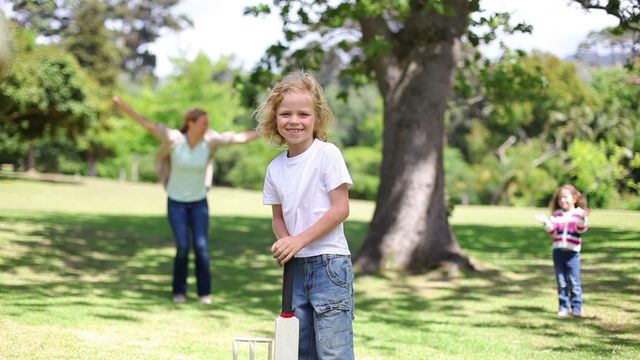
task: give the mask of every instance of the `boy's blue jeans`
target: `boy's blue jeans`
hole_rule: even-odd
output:
[[[208,204],[206,199],[194,202],[181,202],[170,199],[168,201],[168,218],[173,231],[176,244],[176,252],[174,264],[172,290],[174,294],[187,294],[188,259],[190,250],[190,234],[195,252],[195,267],[197,283],[197,291],[199,296],[210,295],[211,289],[211,280],[209,263],[208,242],[209,213],[208,208]]]
[[[560,249],[554,249],[553,254],[554,266],[558,291],[559,307],[561,309],[577,311],[582,309],[582,291],[580,275],[580,252],[571,251],[567,251]]]
[[[352,325],[354,306],[353,274],[350,256],[330,254],[316,256],[305,258],[294,258],[293,302],[294,312],[300,323],[300,329],[299,360],[326,360],[330,359],[343,360],[354,360],[353,333]]]

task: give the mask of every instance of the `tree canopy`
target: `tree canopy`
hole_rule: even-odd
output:
[[[0,162],[22,163],[26,153],[38,158],[39,169],[153,181],[153,154],[157,143],[145,131],[107,111],[111,94],[118,92],[149,118],[179,127],[185,109],[197,106],[209,111],[213,128],[243,130],[255,126],[251,115],[258,97],[286,71],[302,68],[316,72],[337,120],[328,135],[342,150],[355,183],[349,196],[377,201],[376,213],[359,259],[368,272],[382,266],[396,266],[419,272],[438,266],[466,267],[469,260],[458,245],[446,219],[456,204],[486,204],[544,206],[559,183],[573,182],[586,192],[591,206],[640,209],[639,67],[605,66],[579,57],[608,46],[631,56],[637,48],[637,33],[623,21],[615,30],[605,29],[589,36],[575,58],[562,60],[550,54],[502,48],[498,59],[486,59],[478,45],[499,39],[500,32],[533,31],[529,24],[510,24],[510,14],[488,14],[482,10],[482,1],[281,1],[249,8],[247,14],[274,12],[282,15],[285,40],[270,47],[261,62],[250,72],[232,67],[230,58],[210,59],[202,53],[193,59],[176,58],[175,72],[160,81],[139,75],[152,70],[149,66],[132,79],[125,76],[126,38],[146,38],[144,26],[130,27],[114,7],[124,1],[24,1],[11,2],[21,9],[14,18],[35,30],[29,32],[13,23],[6,47],[13,55],[0,86]],[[215,184],[261,189],[264,166],[279,151],[259,142],[218,152]],[[149,13],[161,14],[176,2],[133,2],[131,8],[157,7]],[[620,2],[620,9],[627,9],[629,2]]]
[[[471,103],[486,104],[477,123],[465,126],[467,130],[485,128],[493,144],[480,144],[488,151],[495,149],[498,158],[480,157],[492,161],[482,167],[498,176],[495,194],[510,194],[517,199],[520,190],[513,190],[513,184],[527,184],[531,188],[548,174],[542,168],[527,172],[544,162],[546,155],[531,157],[527,149],[544,148],[549,139],[559,139],[564,150],[574,138],[586,136],[583,125],[591,124],[589,109],[598,107],[596,96],[576,77],[574,68],[553,57],[514,57],[495,66],[472,49],[479,44],[493,41],[498,31],[532,31],[527,24],[510,25],[509,14],[485,14],[479,0],[402,1],[306,2],[282,0],[247,8],[245,13],[253,15],[275,12],[282,18],[284,40],[271,46],[249,78],[253,85],[241,87],[246,98],[258,95],[256,81],[274,81],[273,72],[303,68],[316,70],[321,78],[333,68],[340,68],[341,84],[362,85],[369,82],[375,83],[383,99],[383,148],[375,213],[363,248],[356,263],[366,272],[374,272],[389,261],[412,271],[420,271],[439,266],[469,267],[469,263],[458,246],[447,220],[443,158],[445,127],[445,113],[449,103],[451,90],[466,91],[465,99],[474,99]],[[584,8],[603,9],[620,19],[620,28],[633,28],[637,25],[638,7],[635,1],[578,1]],[[477,80],[471,81],[455,74],[461,63],[478,68],[467,72]],[[519,164],[507,157],[506,151],[519,139],[524,143],[516,148]],[[530,142],[531,138],[545,134],[541,141]]]
[[[5,72],[9,65],[11,54],[10,36],[8,24],[4,14],[0,9],[0,76]]]
[[[61,132],[71,136],[78,134],[85,130],[90,122],[97,119],[97,100],[93,95],[96,91],[91,87],[92,81],[79,66],[73,57],[53,46],[42,46],[35,44],[34,36],[28,31],[17,29],[15,62],[0,84],[0,123],[6,128],[11,129],[25,140],[32,140],[36,138]]]
[[[9,0],[13,7],[14,19],[18,25],[28,28],[53,42],[67,41],[69,46],[84,46],[86,50],[80,53],[79,61],[84,65],[84,61],[101,61],[103,66],[109,66],[108,62],[114,60],[115,52],[104,44],[99,43],[99,37],[109,36],[108,43],[116,44],[119,51],[119,64],[121,69],[134,78],[138,78],[145,74],[152,74],[156,64],[156,57],[149,50],[149,45],[157,39],[164,30],[178,31],[192,25],[191,21],[184,15],[173,15],[172,10],[181,0],[102,0]],[[95,38],[87,38],[87,34],[79,31],[88,26],[103,26],[100,31],[91,33]],[[90,44],[105,48],[94,56],[103,58],[89,60]]]

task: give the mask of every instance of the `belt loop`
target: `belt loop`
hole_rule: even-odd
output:
[[[322,256],[322,262],[325,267],[329,262],[328,256],[329,255],[325,254],[320,255]]]

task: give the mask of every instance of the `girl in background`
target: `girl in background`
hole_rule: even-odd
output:
[[[557,315],[564,318],[570,315],[576,317],[582,317],[582,308],[583,304],[580,271],[580,255],[582,244],[582,235],[588,228],[588,216],[591,210],[587,208],[586,199],[573,185],[566,184],[559,187],[555,192],[549,204],[552,214],[551,219],[542,214],[537,215],[536,219],[542,222],[545,230],[553,239],[553,260],[558,292],[559,307]]]

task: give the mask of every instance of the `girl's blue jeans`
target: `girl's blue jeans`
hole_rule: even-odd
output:
[[[210,295],[211,289],[211,279],[209,262],[208,241],[209,213],[207,200],[205,199],[194,202],[181,202],[170,199],[168,201],[168,217],[173,232],[176,245],[176,253],[174,262],[172,290],[174,294],[187,294],[188,261],[191,243],[195,251],[195,268],[197,283],[197,291],[199,296]]]
[[[571,251],[567,251],[560,249],[554,249],[553,254],[554,266],[558,291],[559,304],[559,308],[566,310],[580,311],[582,307],[582,291],[580,273],[580,252]]]
[[[331,359],[348,360],[354,359],[353,336],[353,329],[352,324],[354,308],[353,274],[350,256],[330,254],[325,254],[317,256],[304,258],[294,258],[293,302],[294,312],[300,323],[299,360]]]

